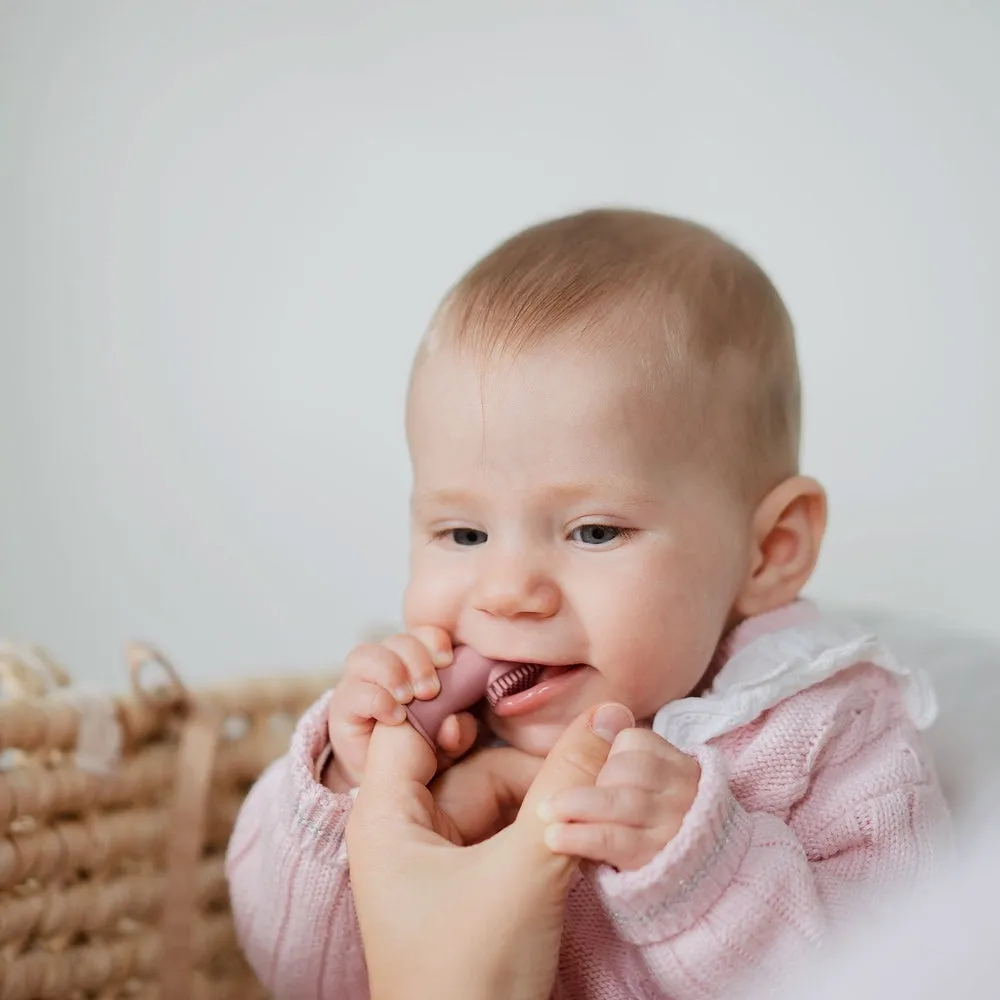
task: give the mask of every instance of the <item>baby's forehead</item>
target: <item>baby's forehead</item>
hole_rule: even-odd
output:
[[[653,466],[661,468],[687,457],[693,437],[687,430],[693,409],[676,388],[650,386],[644,367],[620,352],[564,349],[527,351],[516,357],[484,361],[450,350],[427,358],[414,378],[407,422],[411,455],[422,476],[440,480],[456,476],[456,466],[500,473],[506,482],[532,482],[551,473],[554,481],[593,478],[643,480]]]
[[[424,417],[451,414],[460,407],[483,414],[526,409],[548,411],[571,410],[578,418],[613,404],[630,409],[650,402],[657,394],[648,392],[648,365],[629,348],[595,344],[582,347],[569,341],[551,341],[514,353],[495,352],[491,357],[468,349],[444,348],[425,358],[414,372],[410,395],[411,413]]]
[[[434,377],[446,370],[451,377],[475,377],[485,386],[505,380],[519,381],[572,379],[584,374],[638,389],[655,382],[666,389],[690,372],[695,362],[681,318],[674,321],[662,315],[649,318],[642,309],[623,307],[587,318],[576,318],[529,339],[497,334],[487,341],[448,335],[448,331],[434,331],[425,341],[412,370],[414,381],[428,370]]]
[[[635,333],[625,337],[617,326],[606,325],[602,330],[589,329],[584,337],[573,331],[517,351],[496,350],[491,355],[465,347],[443,345],[422,357],[414,369],[408,402],[408,421],[458,417],[458,410],[464,410],[467,420],[508,410],[540,412],[569,411],[583,424],[598,414],[610,427],[624,434],[647,422],[676,426],[691,419],[701,421],[699,395],[707,399],[712,387],[693,361],[680,350],[657,343],[653,337]]]

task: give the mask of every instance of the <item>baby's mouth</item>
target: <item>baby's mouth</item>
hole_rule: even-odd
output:
[[[485,697],[491,708],[496,708],[501,699],[524,693],[544,679],[550,679],[582,665],[576,664],[557,666],[529,663],[508,663],[497,664],[490,673],[487,683]]]

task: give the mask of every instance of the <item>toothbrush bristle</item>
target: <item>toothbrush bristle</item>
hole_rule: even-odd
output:
[[[502,698],[524,692],[534,685],[545,668],[536,664],[520,664],[496,679],[487,689],[486,698],[491,707],[495,707]]]

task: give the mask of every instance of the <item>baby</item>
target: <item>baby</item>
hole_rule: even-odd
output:
[[[830,620],[800,594],[815,568],[825,528],[826,498],[818,482],[799,473],[800,390],[792,322],[771,281],[746,254],[702,226],[652,213],[602,209],[555,220],[518,233],[475,265],[445,297],[419,349],[408,394],[407,429],[413,469],[411,571],[403,605],[407,633],[358,648],[347,657],[342,681],[301,719],[289,753],[269,768],[247,797],[231,842],[226,866],[239,938],[256,972],[277,998],[368,997],[365,964],[355,918],[343,834],[375,721],[402,723],[408,701],[433,697],[455,646],[466,645],[491,660],[532,665],[500,701],[444,720],[436,736],[444,772],[433,789],[461,810],[462,771],[491,753],[505,788],[521,787],[570,721],[595,702],[622,701],[640,723],[619,736],[597,785],[548,803],[551,848],[587,859],[570,892],[555,996],[566,998],[722,998],[748,975],[778,976],[873,893],[934,867],[947,811],[920,733],[936,713],[928,683],[862,630]],[[483,729],[501,750],[477,748]],[[464,816],[467,836],[483,818]]]

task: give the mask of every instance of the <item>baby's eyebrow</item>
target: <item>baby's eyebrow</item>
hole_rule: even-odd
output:
[[[475,503],[478,498],[474,493],[468,491],[455,489],[444,489],[423,492],[415,491],[411,496],[411,507],[429,506],[434,505],[445,507],[466,507]]]
[[[588,482],[559,482],[541,485],[537,491],[530,491],[538,497],[564,504],[584,503],[590,501],[610,502],[626,507],[636,507],[649,506],[656,502],[655,495],[636,488],[635,484],[616,480],[596,480]],[[441,489],[426,491],[414,491],[410,505],[415,508],[430,506],[453,507],[468,507],[482,502],[482,496],[474,492],[460,489]]]
[[[548,484],[539,492],[560,502],[569,504],[594,500],[608,501],[629,506],[643,506],[654,502],[655,498],[650,494],[636,488],[634,483],[618,480],[609,479],[581,482],[563,482]]]

